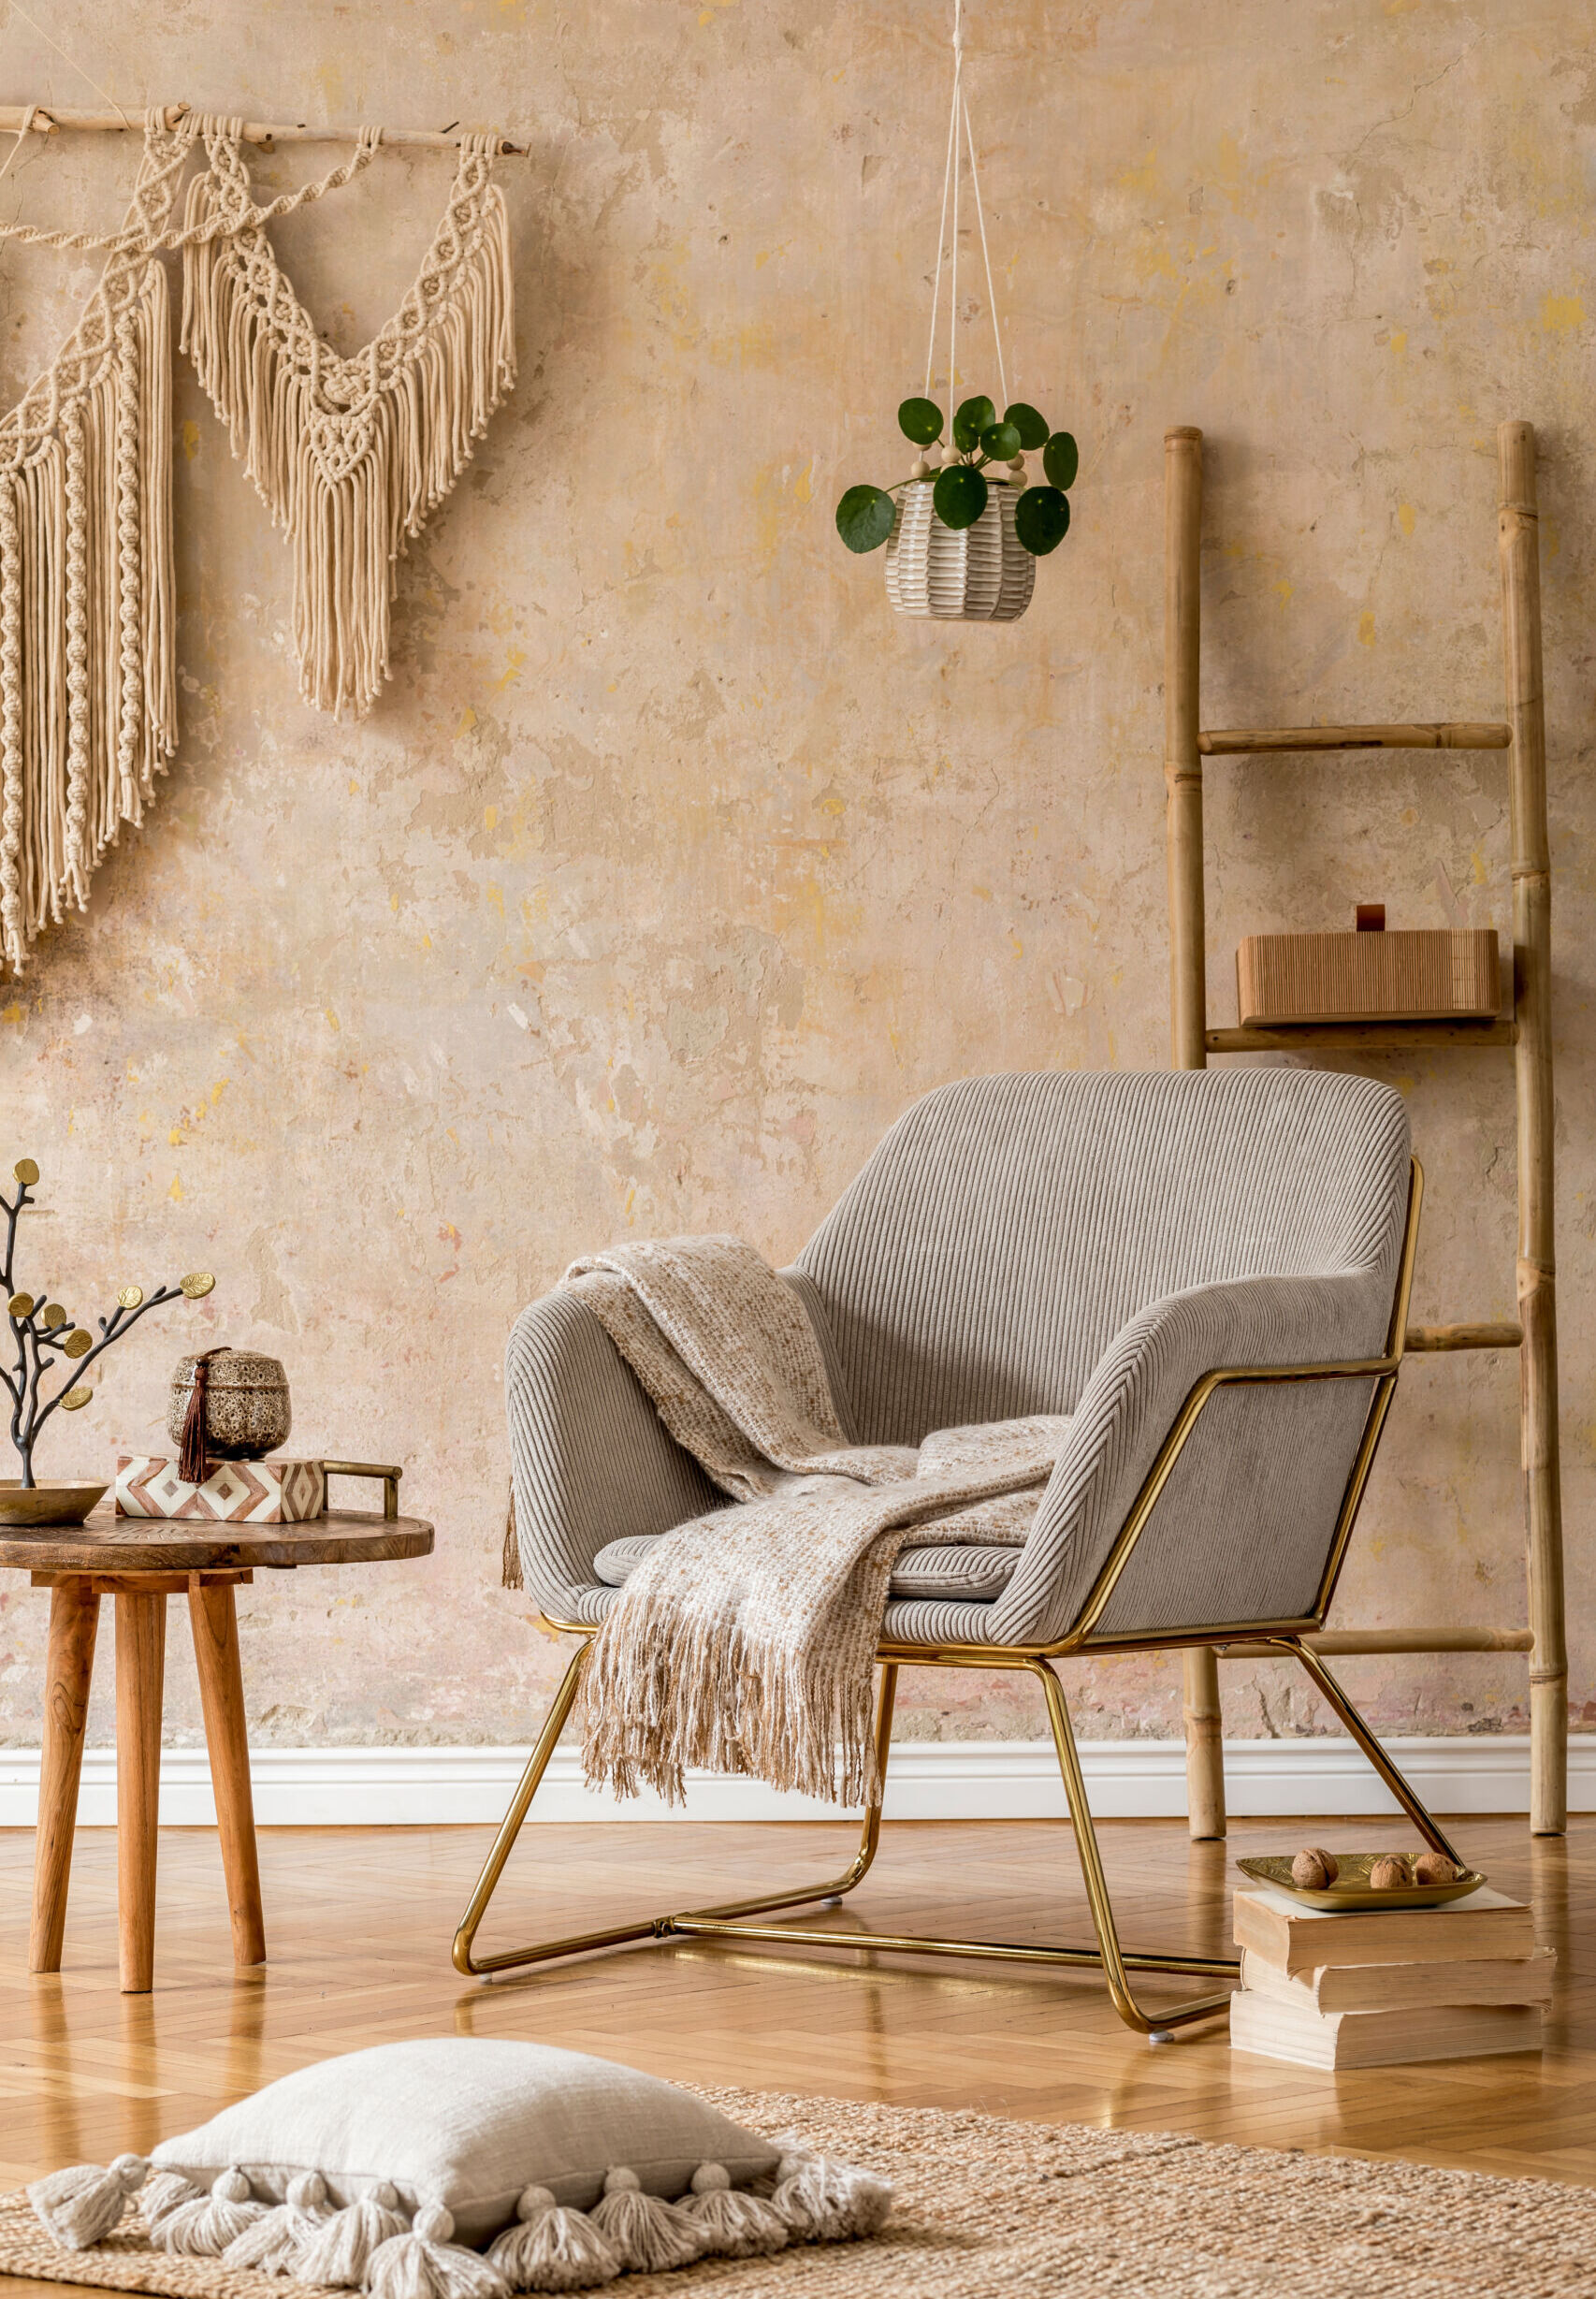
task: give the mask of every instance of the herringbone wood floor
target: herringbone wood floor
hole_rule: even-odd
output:
[[[842,1956],[822,1964],[689,1942],[642,1949],[485,1986],[460,1982],[448,1962],[449,1937],[489,1839],[484,1828],[267,1831],[260,1840],[270,1963],[259,1972],[234,1976],[216,1841],[209,1830],[162,1832],[155,1991],[140,1999],[117,1992],[113,1834],[80,1834],[62,1974],[29,1978],[24,1958],[32,1835],[0,1833],[0,2186],[52,2166],[141,2149],[304,2061],[403,2035],[457,2032],[536,2039],[626,2059],[674,2078],[979,2109],[1040,2119],[1172,2130],[1266,2146],[1377,2154],[1596,2185],[1596,1821],[1580,1820],[1567,1841],[1531,1841],[1521,1820],[1459,1823],[1461,1846],[1501,1886],[1533,1899],[1542,1938],[1560,1953],[1560,1993],[1543,2054],[1332,2077],[1229,2052],[1223,2025],[1153,2049],[1119,2026],[1094,1977]],[[608,1920],[625,1911],[706,1903],[766,1881],[835,1873],[852,1849],[853,1831],[823,1826],[529,1826],[484,1931],[484,1947]],[[1073,1942],[1090,1936],[1066,1828],[1044,1824],[889,1824],[877,1869],[832,1923]],[[1108,1823],[1104,1849],[1127,1942],[1226,1953],[1231,1858],[1246,1851],[1400,1839],[1394,1824],[1237,1823],[1227,1845],[1190,1845],[1181,1822]]]

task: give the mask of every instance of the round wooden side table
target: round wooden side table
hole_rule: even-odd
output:
[[[119,1944],[122,1992],[147,1993],[152,1986],[157,1826],[167,1598],[187,1595],[229,1906],[235,1964],[245,1967],[265,1962],[265,1944],[234,1589],[259,1570],[292,1570],[302,1564],[366,1564],[427,1555],[434,1546],[431,1523],[396,1514],[398,1473],[360,1466],[361,1473],[384,1475],[388,1513],[340,1512],[296,1523],[247,1525],[205,1521],[129,1519],[97,1511],[80,1527],[0,1528],[0,1566],[28,1569],[35,1586],[51,1590],[29,1969],[43,1973],[60,1970],[87,1709],[101,1596],[114,1596]]]

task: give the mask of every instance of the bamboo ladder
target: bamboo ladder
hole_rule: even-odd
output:
[[[1506,421],[1498,429],[1500,557],[1508,724],[1439,723],[1201,731],[1199,712],[1202,432],[1182,427],[1166,433],[1166,763],[1173,1067],[1201,1069],[1212,1054],[1271,1051],[1389,1052],[1411,1048],[1513,1048],[1516,1060],[1519,1324],[1478,1322],[1409,1328],[1405,1347],[1412,1352],[1514,1348],[1520,1350],[1520,1430],[1526,1519],[1529,1628],[1325,1632],[1303,1640],[1326,1654],[1525,1650],[1530,1656],[1532,1833],[1554,1836],[1566,1830],[1566,1657],[1559,1453],[1553,1193],[1553,1115],[1549,947],[1550,901],[1534,431],[1527,422]],[[1508,751],[1513,905],[1513,1010],[1499,1020],[1211,1029],[1207,1016],[1202,799],[1204,758],[1357,749],[1485,749]],[[1184,1655],[1184,1710],[1191,1836],[1223,1838],[1226,1823],[1217,1652],[1200,1648]],[[1226,1657],[1254,1657],[1255,1647],[1226,1646]]]

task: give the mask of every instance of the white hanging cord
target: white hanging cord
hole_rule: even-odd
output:
[[[939,223],[938,244],[934,273],[934,291],[925,374],[924,395],[930,399],[933,381],[936,336],[939,298],[940,277],[946,236],[950,183],[955,164],[958,107],[955,94],[955,104],[950,115]]]
[[[1008,393],[996,303],[979,183],[976,153],[966,104],[963,107],[965,139],[968,150],[973,192],[979,226],[997,363],[1002,406],[1007,408]]]
[[[948,383],[950,416],[956,394],[956,356],[958,243],[961,160],[956,143],[952,177],[950,266],[950,352]],[[955,137],[963,105],[962,89],[963,38],[962,0],[954,0],[952,122]]]

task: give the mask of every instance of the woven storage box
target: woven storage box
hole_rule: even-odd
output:
[[[1237,953],[1239,1022],[1241,1028],[1311,1023],[1494,1018],[1499,1005],[1498,938],[1493,929],[1267,935],[1243,938]]]
[[[196,1520],[239,1523],[284,1523],[309,1521],[326,1514],[326,1477],[322,1462],[283,1459],[217,1462],[202,1484],[182,1480],[175,1457],[119,1456],[115,1484],[115,1506],[118,1516],[159,1520]]]
[[[905,487],[886,552],[886,586],[891,604],[899,614],[921,618],[1016,620],[1030,604],[1037,562],[1017,540],[1014,516],[1020,489],[1001,482],[989,482],[989,502],[979,519],[968,528],[953,531],[934,515],[932,483],[928,480]]]

